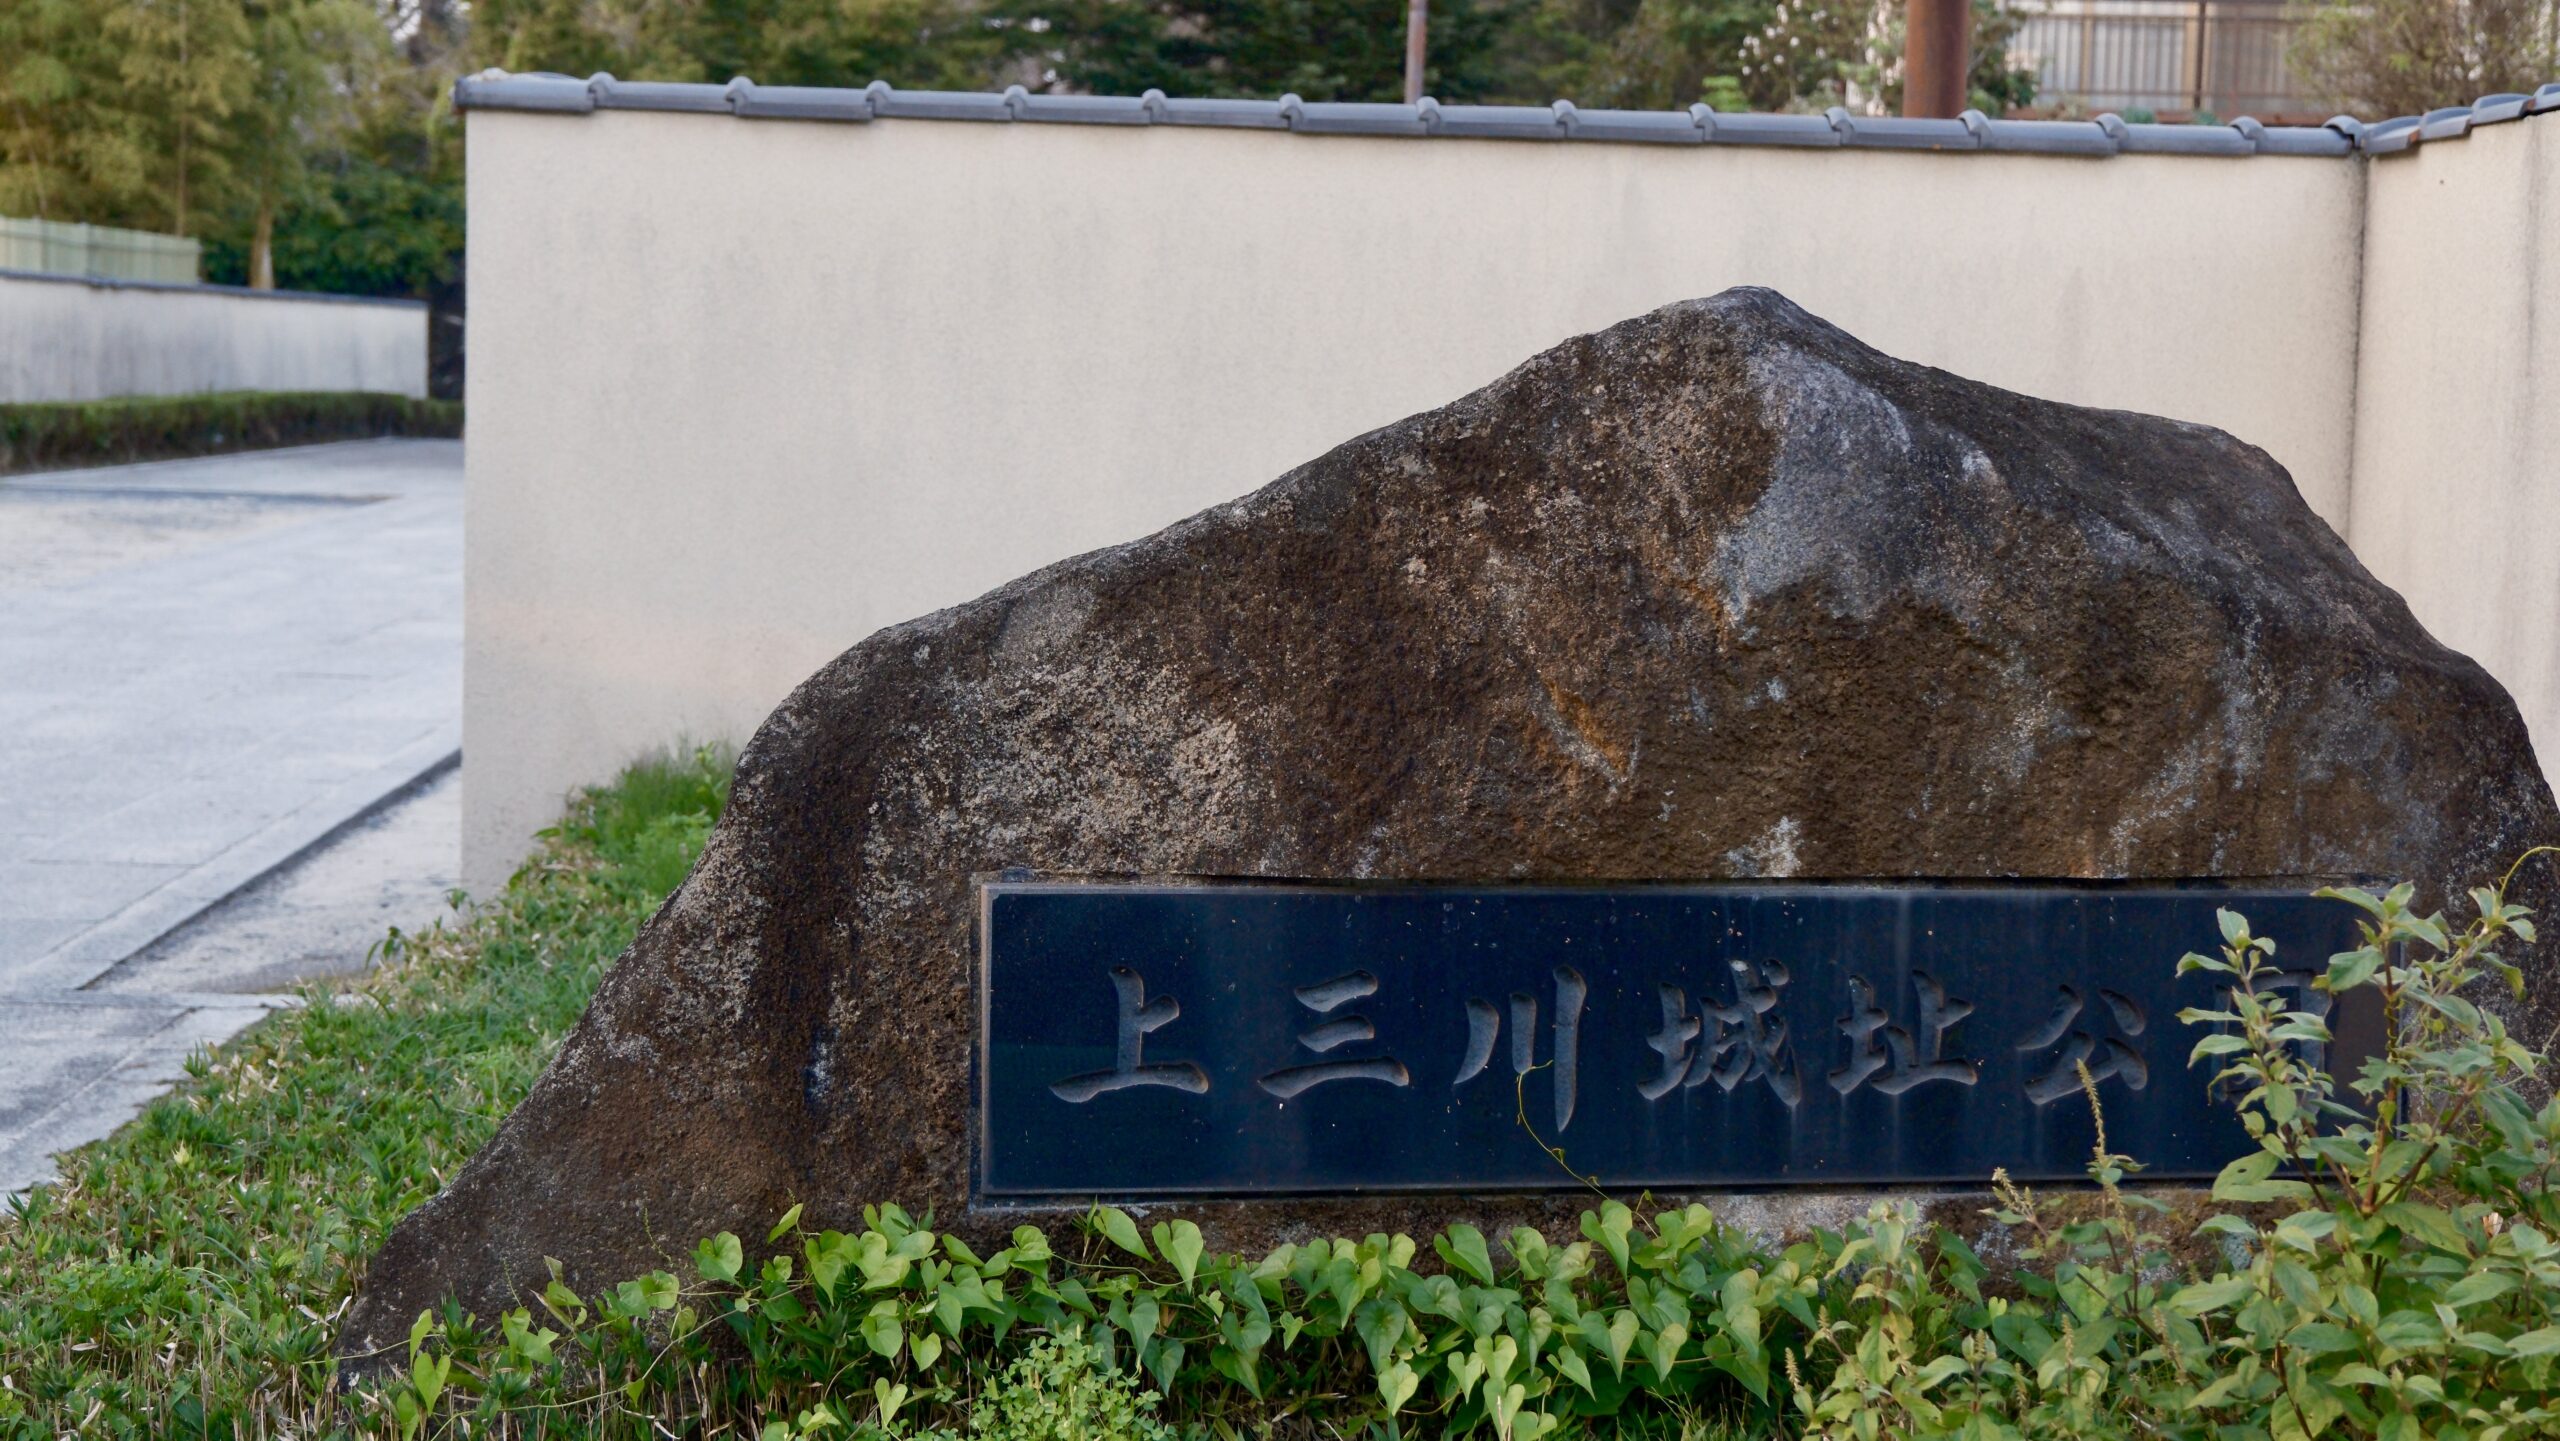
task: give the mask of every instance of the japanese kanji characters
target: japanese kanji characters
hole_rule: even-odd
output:
[[[1081,1074],[1054,1083],[1050,1088],[1060,1099],[1081,1105],[1100,1095],[1130,1087],[1161,1086],[1196,1094],[1207,1094],[1211,1082],[1200,1066],[1190,1062],[1147,1064],[1142,1060],[1145,1037],[1179,1017],[1180,1004],[1169,995],[1147,1000],[1143,979],[1132,967],[1113,967],[1111,977],[1119,1005],[1115,1063],[1112,1069]]]

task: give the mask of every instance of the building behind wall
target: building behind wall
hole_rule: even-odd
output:
[[[181,284],[195,284],[201,279],[202,243],[194,238],[39,219],[0,217],[0,269],[54,275]]]
[[[2014,62],[2036,72],[2038,109],[2094,114],[2105,110],[2169,118],[2254,116],[2269,122],[2320,123],[2338,108],[2309,87],[2294,71],[2288,54],[2302,21],[2301,7],[2284,0],[2054,0],[2022,14],[2018,32],[2008,48]]]

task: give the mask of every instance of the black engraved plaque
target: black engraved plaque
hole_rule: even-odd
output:
[[[979,888],[978,1193],[990,1199],[1525,1190],[1579,1187],[1587,1175],[1609,1189],[1984,1182],[1996,1166],[2034,1182],[2082,1178],[2095,1133],[2078,1065],[2097,1078],[2112,1149],[2144,1162],[2146,1179],[2205,1178],[2251,1147],[2230,1105],[2186,1059],[2200,1032],[2176,1013],[2216,1004],[2223,977],[2174,975],[2180,955],[2218,947],[2217,907],[2244,912],[2304,997],[2332,954],[2356,946],[2355,909],[2307,890],[2038,883],[1991,885],[1747,884],[1548,888],[997,882]],[[2341,1075],[2378,1044],[2378,1018],[2331,1015]]]

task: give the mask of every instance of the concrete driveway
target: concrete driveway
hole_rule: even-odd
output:
[[[228,1037],[281,999],[225,980],[248,975],[269,987],[294,978],[290,958],[248,958],[232,969],[203,962],[136,967],[160,940],[453,765],[459,753],[462,471],[460,442],[384,440],[0,479],[0,1193],[43,1178],[50,1153],[104,1134],[175,1076],[189,1050]]]

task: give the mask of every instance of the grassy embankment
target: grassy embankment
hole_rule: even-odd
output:
[[[0,1435],[309,1436],[345,1423],[330,1399],[332,1327],[388,1228],[453,1174],[520,1098],[580,1013],[603,970],[690,866],[727,794],[726,761],[700,754],[639,768],[580,802],[500,897],[427,934],[394,938],[386,964],[342,994],[319,990],[193,1068],[192,1079],[112,1138],[63,1157],[63,1180],[0,1217]]]

